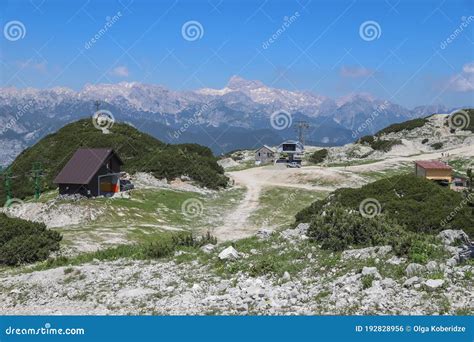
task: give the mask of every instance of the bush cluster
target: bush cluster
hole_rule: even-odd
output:
[[[322,150],[315,151],[315,152],[311,154],[309,158],[310,162],[317,164],[321,163],[324,161],[328,154],[328,150],[326,149],[320,149]]]
[[[401,140],[386,140],[378,138],[374,136],[368,135],[369,136],[364,136],[359,139],[358,143],[366,145],[369,145],[372,149],[386,152],[390,151],[393,146],[397,145],[402,144]]]
[[[439,142],[435,143],[434,143],[430,145],[433,149],[438,150],[442,148],[443,147],[443,143]]]
[[[425,262],[430,258],[440,253],[439,249],[432,246],[433,238],[425,234],[412,232],[385,215],[376,216],[372,218],[364,217],[358,212],[338,205],[334,205],[326,208],[318,215],[314,217],[310,224],[308,231],[308,235],[311,239],[320,243],[322,248],[334,251],[342,251],[349,248],[357,248],[369,246],[386,245],[392,245],[395,254],[402,256],[408,256],[411,261],[418,262]]]
[[[310,238],[321,243],[323,248],[338,251],[353,247],[359,247],[381,245],[391,245],[397,254],[408,256],[413,262],[424,262],[435,255],[442,253],[434,244],[435,240],[434,236],[440,231],[446,229],[463,229],[470,237],[474,236],[474,206],[459,193],[440,186],[428,180],[410,175],[400,175],[368,184],[359,189],[338,189],[325,199],[316,201],[296,215],[296,223],[305,222],[311,223],[308,233]],[[363,217],[359,212],[359,205],[365,198],[373,198],[379,201],[381,209],[380,214],[372,218]]]
[[[422,127],[429,120],[426,118],[418,118],[416,119],[410,120],[400,123],[396,123],[389,126],[381,130],[374,135],[379,136],[380,136],[384,134],[395,133],[405,130],[409,131],[419,127]]]
[[[311,222],[314,216],[319,214],[325,206],[338,204],[353,210],[358,210],[360,203],[367,198],[373,198],[379,201],[383,212],[388,218],[397,222],[408,230],[415,232],[428,233],[436,233],[445,229],[463,229],[469,236],[474,236],[474,208],[472,203],[466,200],[463,194],[451,190],[426,179],[407,174],[394,176],[371,183],[357,189],[347,188],[338,189],[325,199],[316,201],[296,215],[297,222]]]
[[[10,218],[3,214],[0,214],[0,264],[12,266],[44,260],[49,256],[50,252],[59,250],[59,243],[63,237],[57,232],[47,229],[43,223],[37,223],[15,218]]]

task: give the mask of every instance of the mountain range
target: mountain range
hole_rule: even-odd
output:
[[[422,106],[411,109],[365,94],[355,94],[335,99],[309,92],[280,89],[267,86],[260,81],[248,80],[234,75],[223,89],[204,88],[192,91],[174,91],[162,86],[130,82],[107,84],[87,85],[80,91],[59,87],[48,89],[18,88],[0,88],[0,141],[3,147],[0,152],[0,165],[7,165],[26,147],[31,145],[47,134],[54,132],[70,122],[93,115],[96,110],[95,102],[100,101],[100,109],[110,111],[117,121],[125,122],[168,143],[193,142],[208,146],[217,154],[225,153],[240,148],[252,148],[263,144],[276,145],[283,139],[296,138],[295,124],[299,121],[306,121],[310,126],[306,135],[306,143],[317,145],[340,145],[353,141],[362,135],[371,134],[391,124],[434,113],[448,113],[448,108],[441,106]],[[283,126],[272,125],[272,118],[281,114],[287,119]]]

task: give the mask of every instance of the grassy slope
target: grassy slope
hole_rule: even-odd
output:
[[[260,197],[259,209],[251,216],[251,220],[257,225],[261,225],[265,223],[267,225],[280,227],[289,226],[293,221],[294,215],[303,207],[308,205],[315,200],[324,198],[327,194],[322,192],[311,191],[309,190],[275,187],[271,188],[265,188]]]

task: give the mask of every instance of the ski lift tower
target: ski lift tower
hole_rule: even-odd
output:
[[[303,145],[304,147],[305,143],[305,134],[306,132],[310,127],[309,123],[305,121],[296,121],[295,126],[295,130],[297,131],[298,135],[298,139]]]

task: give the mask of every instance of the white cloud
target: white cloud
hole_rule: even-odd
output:
[[[469,63],[463,66],[463,71],[464,73],[468,73],[470,74],[474,73],[474,62],[470,62],[472,63]]]
[[[463,66],[462,72],[453,76],[449,80],[449,88],[454,91],[461,92],[467,92],[474,91],[474,61]]]
[[[119,77],[128,77],[129,75],[129,71],[127,67],[125,66],[119,66],[115,68],[110,72],[111,75]]]
[[[340,70],[340,74],[342,77],[353,78],[367,77],[376,73],[372,70],[364,67],[350,66],[343,66]]]
[[[17,66],[21,69],[25,69],[30,68],[38,72],[42,73],[46,73],[47,69],[47,62],[45,61],[39,62],[35,62],[31,60],[27,61],[19,61],[15,62]]]

